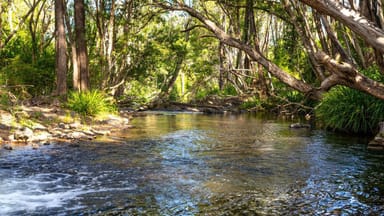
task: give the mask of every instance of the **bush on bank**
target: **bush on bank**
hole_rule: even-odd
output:
[[[326,94],[321,103],[316,108],[316,116],[319,121],[324,127],[332,129],[351,133],[368,134],[374,133],[379,122],[384,120],[384,101],[354,89],[352,89],[345,87],[336,87]]]
[[[78,113],[83,116],[94,116],[98,114],[105,113],[113,113],[117,110],[116,105],[113,99],[102,92],[97,90],[91,90],[93,91],[77,92],[70,92],[67,103],[68,108]]]

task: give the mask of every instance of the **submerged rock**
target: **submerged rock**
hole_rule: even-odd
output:
[[[36,143],[32,143],[31,147],[33,147],[31,148],[35,150],[40,148],[40,146]]]
[[[81,146],[80,145],[78,142],[71,142],[73,143],[69,143],[68,146],[73,148],[77,148]]]
[[[295,129],[300,128],[311,128],[311,125],[309,124],[298,123],[294,123],[289,126],[291,128],[297,128]]]
[[[13,150],[13,147],[9,144],[5,144],[3,148],[6,150]]]

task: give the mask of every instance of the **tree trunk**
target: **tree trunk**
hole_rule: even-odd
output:
[[[73,71],[72,81],[73,83],[73,88],[75,91],[79,91],[81,90],[80,77],[79,66],[77,54],[76,43],[73,41],[71,44],[71,55]]]
[[[67,46],[65,28],[64,21],[65,13],[64,0],[55,0],[55,27],[56,29],[55,33],[56,41],[55,39],[56,61],[56,73],[57,81],[56,79],[57,84],[56,93],[59,95],[63,95],[67,94],[67,53],[66,55],[67,50]]]
[[[161,98],[162,97],[164,98],[168,96],[174,85],[179,74],[181,70],[185,55],[178,55],[177,58],[175,68],[171,78],[168,82],[166,86],[164,88],[162,92]]]
[[[108,26],[107,30],[108,36],[107,40],[108,42],[106,48],[107,46],[107,56],[108,70],[108,74],[112,74],[115,67],[115,66],[113,62],[113,53],[115,46],[114,42],[116,37],[115,38],[116,33],[115,28],[115,0],[111,0],[110,18],[108,22]]]
[[[66,5],[64,5],[65,16],[65,20],[67,28],[69,43],[70,41],[71,52],[70,52],[72,63],[72,79],[73,89],[77,91],[81,90],[80,89],[79,71],[79,67],[77,59],[77,55],[76,46],[75,36],[73,31],[70,27],[71,25],[69,16],[67,12]]]
[[[374,25],[370,20],[363,16],[358,12],[354,10],[350,10],[339,3],[333,0],[299,0],[308,5],[314,9],[323,14],[328,15],[341,22],[364,39],[364,40],[374,48],[378,50],[382,53],[384,53],[384,30]]]
[[[381,6],[381,2],[377,0],[372,0],[374,1],[360,1],[360,8],[361,14],[378,26],[379,28],[383,29],[384,25],[383,20],[383,13]],[[374,52],[376,60],[376,64],[380,67],[380,71],[384,74],[384,64],[383,53],[376,49],[375,48]]]
[[[2,16],[3,12],[5,9],[4,10],[5,6],[1,4],[0,5],[0,50],[2,46],[2,42],[1,38],[3,37],[3,28],[2,21],[3,23]]]
[[[226,70],[225,68],[224,70],[225,53],[224,44],[220,42],[219,45],[219,53],[218,51],[219,57],[219,62],[220,66],[219,71],[219,90],[222,91],[225,83],[225,79],[224,74]]]
[[[255,13],[253,8],[254,4],[254,0],[247,0],[246,5],[247,9],[246,10],[246,15],[247,19],[245,21],[249,22],[249,29],[248,44],[253,45],[256,50],[261,53],[264,53],[261,47],[262,47],[261,42],[258,36],[255,18],[256,18]],[[249,64],[250,71],[254,74],[250,73],[249,75],[254,77],[251,82],[250,86],[253,87],[251,88],[256,87],[257,90],[260,98],[265,98],[269,96],[268,88],[264,73],[263,67],[259,64],[255,63],[253,65],[251,61]],[[247,59],[249,59],[248,57],[247,55]]]
[[[315,42],[313,38],[313,34],[307,19],[302,19],[299,17],[305,17],[305,10],[301,7],[300,3],[286,0],[284,3],[286,6],[286,11],[289,15],[290,22],[292,23],[296,31],[300,37],[304,47],[308,55],[309,60],[312,66],[314,72],[318,80],[321,81],[325,79],[323,68],[318,63],[315,57],[315,55],[318,49]]]
[[[74,4],[75,10],[75,34],[77,59],[79,67],[79,76],[77,81],[79,85],[79,90],[81,91],[85,91],[89,90],[90,86],[89,75],[88,60],[87,47],[85,33],[85,13],[84,0],[75,0]]]

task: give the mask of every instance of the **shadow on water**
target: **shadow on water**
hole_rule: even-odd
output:
[[[8,152],[0,150],[0,215],[77,215],[81,214],[110,215],[229,215],[237,214],[252,215],[364,215],[370,214],[379,215],[384,211],[384,174],[383,155],[368,153],[362,140],[328,133],[321,131],[302,129],[297,130],[289,129],[289,122],[280,122],[270,118],[262,118],[247,114],[233,115],[171,114],[173,115],[152,115],[134,119],[134,128],[98,142],[82,143],[77,149],[66,145],[52,145],[36,151],[28,149]]]

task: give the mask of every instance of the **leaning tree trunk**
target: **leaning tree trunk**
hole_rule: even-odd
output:
[[[331,74],[322,81],[319,87],[316,87],[296,78],[285,71],[265,57],[262,53],[252,47],[233,37],[225,32],[215,23],[194,9],[180,2],[176,5],[163,3],[155,1],[157,4],[166,9],[184,11],[199,20],[207,30],[211,31],[221,42],[229,46],[237,48],[244,51],[252,60],[257,62],[262,65],[265,69],[282,82],[294,89],[303,93],[312,98],[317,100],[321,99],[324,92],[337,85],[344,85],[367,93],[373,96],[384,100],[384,84],[371,79],[358,72],[354,66],[345,62],[340,62],[332,58],[322,51],[318,51],[315,55],[315,59]],[[320,8],[322,13],[332,14],[338,19],[346,23],[351,29],[357,33],[368,43],[379,50],[384,52],[384,31],[370,24],[368,20],[358,14],[357,12],[348,10],[331,0],[327,1],[330,4],[324,4],[325,0],[300,0],[316,9]],[[313,2],[320,2],[320,5],[313,4]],[[331,8],[331,12],[324,9]],[[359,20],[353,19],[354,18],[359,18]]]
[[[347,26],[353,31],[363,38],[365,42],[366,42],[376,49],[382,53],[384,53],[384,30],[376,26],[368,19],[355,10],[348,9],[336,1],[334,0],[299,0],[308,5],[319,12],[323,14],[328,15],[343,23],[343,24]]]
[[[378,27],[382,29],[384,28],[383,12],[382,5],[380,0],[372,0],[370,1],[360,1],[360,8],[361,14],[371,21]],[[383,53],[376,49],[374,49],[375,59],[376,59],[376,63],[379,67],[382,74],[384,74],[384,64]]]
[[[174,10],[181,10],[186,12],[190,14],[191,16],[196,18],[210,31],[223,43],[229,46],[237,48],[243,51],[250,57],[252,61],[256,61],[282,82],[295,89],[299,91],[307,94],[313,98],[317,99],[321,99],[321,91],[317,91],[310,85],[298,79],[284,71],[275,64],[267,59],[263,54],[259,52],[251,46],[248,45],[237,39],[232,37],[226,33],[213,22],[205,17],[200,13],[192,8],[187,6],[183,4],[178,4],[178,6],[172,6],[158,2],[159,5],[164,8]]]

